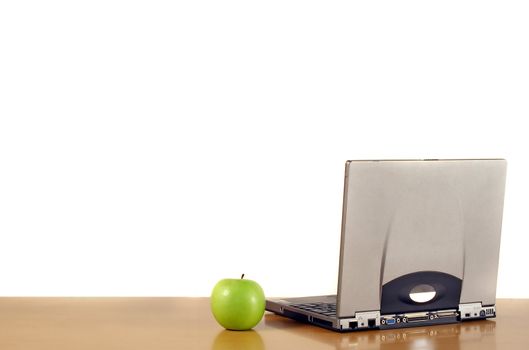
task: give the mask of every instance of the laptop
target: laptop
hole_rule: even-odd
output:
[[[346,162],[337,294],[333,295],[292,298],[266,299],[266,310],[297,320],[341,332],[374,329],[387,329],[450,323],[496,317],[495,299],[506,173],[506,159],[426,159],[421,160],[354,160]]]

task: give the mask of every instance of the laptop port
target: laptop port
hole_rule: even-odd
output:
[[[354,329],[356,329],[358,326],[358,322],[356,321],[351,321],[353,322],[349,322],[349,328]]]
[[[389,325],[394,325],[396,323],[395,319],[386,319],[386,324]]]
[[[368,326],[369,328],[373,328],[376,327],[376,319],[368,319]]]

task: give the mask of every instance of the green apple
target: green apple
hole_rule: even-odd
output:
[[[220,325],[229,330],[248,330],[257,325],[262,318],[265,310],[265,298],[264,293],[259,284],[254,281],[244,279],[244,273],[240,279],[224,279],[218,282],[213,289],[211,296],[211,309],[215,318]]]

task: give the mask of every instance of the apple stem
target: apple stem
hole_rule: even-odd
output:
[[[244,273],[241,275],[241,279],[243,279],[245,274]]]

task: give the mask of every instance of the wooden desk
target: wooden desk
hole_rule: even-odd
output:
[[[401,330],[369,331],[341,334],[300,323],[268,313],[254,331],[239,332],[223,330],[215,321],[209,312],[209,299],[203,298],[0,298],[0,350],[7,350],[60,350],[65,349],[72,350],[139,349],[143,350],[162,349],[178,350],[183,349],[304,349],[440,349],[529,349],[529,300],[499,300],[497,304],[498,317],[493,321],[478,321],[431,327],[410,328]]]

